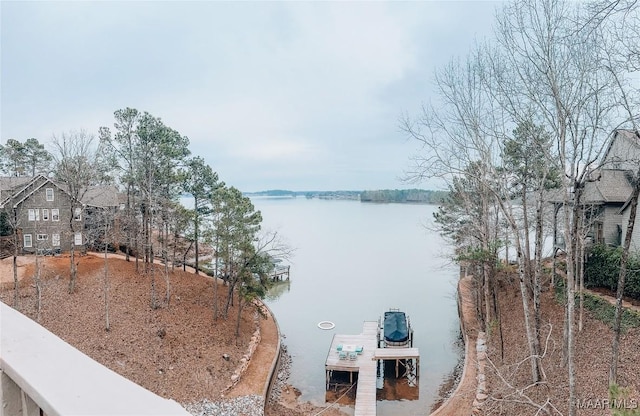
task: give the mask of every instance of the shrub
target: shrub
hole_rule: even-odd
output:
[[[622,247],[611,248],[604,245],[596,245],[590,250],[585,267],[585,287],[590,288],[597,287],[606,288],[613,291],[617,291],[617,284],[619,275]],[[630,255],[628,263],[624,295],[636,299],[640,300],[640,256],[636,255]]]
[[[602,297],[588,293],[584,293],[584,307],[594,315],[592,316],[612,328],[614,323],[615,313],[615,306]],[[621,325],[621,329],[623,333],[632,328],[640,327],[640,313],[623,307]],[[558,303],[566,305],[566,283],[564,279],[560,279],[555,288],[555,298]],[[579,293],[575,292],[575,302],[577,307],[579,301]]]

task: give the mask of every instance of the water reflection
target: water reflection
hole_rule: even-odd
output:
[[[274,301],[284,294],[289,292],[291,287],[291,280],[286,280],[282,281],[278,281],[272,286],[269,290],[265,298],[266,301]]]

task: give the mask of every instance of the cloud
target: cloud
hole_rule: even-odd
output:
[[[190,139],[192,152],[205,158],[226,182],[256,189],[257,183],[269,187],[285,187],[305,181],[314,189],[332,186],[365,188],[397,183],[410,155],[396,126],[401,111],[413,111],[431,94],[430,77],[434,63],[442,62],[471,42],[476,31],[488,27],[481,17],[490,15],[491,4],[454,2],[2,2],[2,44],[1,139],[37,137],[46,140],[54,133],[83,128],[97,133],[98,127],[113,125],[113,111],[127,106],[150,112]]]

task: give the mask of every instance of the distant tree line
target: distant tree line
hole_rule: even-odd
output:
[[[417,189],[399,190],[388,190],[344,191],[301,191],[279,190],[271,190],[247,193],[244,195],[251,196],[276,197],[294,197],[303,196],[309,199],[317,198],[322,199],[359,200],[363,202],[392,203],[414,203],[439,204],[443,202],[449,193],[448,191],[437,191]]]
[[[361,202],[394,203],[414,203],[439,204],[443,202],[448,195],[448,191],[437,191],[416,189],[400,190],[379,190],[363,191],[360,195]]]
[[[296,197],[299,193],[294,191],[286,190],[265,190],[267,191],[249,192],[244,193],[245,195],[250,196],[257,196],[278,197]]]

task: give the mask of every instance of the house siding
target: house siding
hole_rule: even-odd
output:
[[[35,177],[0,177],[0,190],[2,194],[0,201],[0,210],[7,213],[10,219],[10,226],[15,227],[19,237],[18,252],[27,253],[57,251],[69,251],[72,246],[83,251],[92,244],[100,243],[104,233],[104,218],[109,218],[112,223],[110,228],[114,230],[117,225],[116,221],[119,211],[120,194],[115,186],[90,187],[83,192],[81,201],[75,201],[70,194],[66,192],[64,184],[58,184],[49,178],[40,175]],[[73,215],[72,208],[80,210],[80,220],[72,220]],[[9,250],[8,245],[0,242],[0,251]],[[47,189],[53,190],[53,198],[47,199]],[[53,210],[58,211],[58,221],[53,220]],[[30,242],[29,247],[25,246],[25,241]],[[45,219],[45,211],[49,216]],[[38,235],[43,236],[39,241]],[[105,212],[110,213],[105,217]],[[117,246],[117,242],[112,243]],[[13,246],[9,248],[13,251]]]
[[[54,250],[69,251],[74,238],[74,233],[70,231],[71,201],[70,196],[45,178],[38,178],[27,187],[16,195],[16,201],[28,195],[25,199],[14,208],[15,200],[4,209],[14,209],[14,213],[17,217],[17,227],[22,235],[32,235],[32,247],[22,247],[23,253],[32,253],[36,251]],[[53,247],[53,234],[58,234],[60,238],[60,247]],[[47,188],[52,189],[54,196],[53,201],[47,201]],[[59,221],[53,221],[53,209],[59,209]],[[29,220],[29,210],[34,210],[36,220]],[[78,230],[82,230],[83,226],[81,221],[74,227]],[[48,210],[48,220],[43,219],[44,209]],[[39,234],[46,235],[46,239],[42,240],[37,239]],[[24,242],[24,236],[20,241],[21,247]]]
[[[604,212],[602,217],[603,221],[603,235],[605,244],[609,245],[618,246],[621,242],[619,229],[623,221],[623,216],[618,213],[622,205],[623,204],[612,204],[604,207]]]
[[[602,165],[609,169],[614,169],[629,170],[637,172],[640,161],[640,141],[631,131],[616,131],[616,132],[605,155]],[[616,245],[622,244],[625,238],[627,226],[629,219],[629,209],[625,209],[621,215],[619,209],[623,207],[620,205],[608,209],[604,216],[609,224],[609,229],[605,233],[612,237],[618,234],[617,230],[614,232],[610,227],[618,222],[621,230],[619,239]],[[630,251],[640,252],[640,214],[636,218]],[[613,212],[617,207],[618,211]]]
[[[633,231],[630,247],[630,251],[640,252],[640,213],[636,213],[634,228],[634,233]],[[626,237],[626,231],[627,233],[626,225],[629,221],[630,213],[630,209],[626,208],[622,215],[623,220],[622,220],[625,225],[622,230],[622,242]]]

